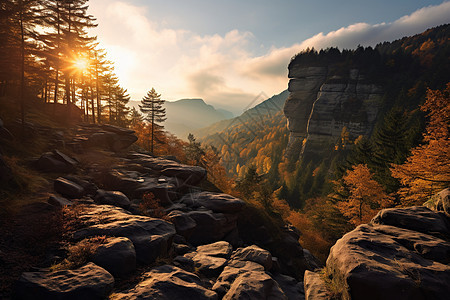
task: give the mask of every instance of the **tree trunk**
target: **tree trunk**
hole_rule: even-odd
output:
[[[25,122],[25,101],[24,97],[25,79],[24,71],[25,61],[25,39],[24,34],[23,15],[23,11],[24,9],[22,0],[19,1],[20,9],[20,19],[21,41],[21,78],[19,96],[20,102],[21,118],[22,126],[22,130],[24,130]]]

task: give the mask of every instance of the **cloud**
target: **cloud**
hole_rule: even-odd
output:
[[[146,11],[152,7],[141,7],[119,0],[97,0],[90,3],[90,12],[98,18],[99,26],[95,31],[103,47],[107,49],[110,59],[116,62],[116,71],[122,85],[128,89],[134,101],[141,99],[150,88],[154,87],[165,99],[174,100],[182,98],[202,98],[218,107],[230,109],[235,113],[241,112],[261,91],[269,95],[279,93],[287,87],[287,66],[292,56],[309,46],[318,49],[327,47],[354,48],[359,44],[366,46],[396,39],[421,32],[431,27],[450,22],[450,1],[436,6],[428,6],[420,9],[391,23],[382,23],[373,25],[365,23],[357,23],[326,33],[321,32],[301,42],[282,48],[273,47],[263,55],[255,55],[255,50],[260,46],[251,32],[233,30],[223,35],[201,35],[187,30],[168,28],[166,24],[158,24],[149,19]]]

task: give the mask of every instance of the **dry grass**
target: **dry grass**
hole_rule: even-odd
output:
[[[339,281],[330,271],[327,267],[325,267],[320,271],[320,275],[324,282],[329,294],[330,299],[335,300],[343,299],[344,291],[346,289],[344,283]]]
[[[92,257],[100,246],[106,242],[107,238],[106,236],[99,236],[85,239],[81,241],[74,245],[69,246],[67,250],[68,254],[67,258],[60,263],[53,265],[51,268],[52,271],[60,270],[75,269],[80,267],[88,262]]]
[[[155,198],[154,194],[150,192],[149,193],[145,193],[142,198],[142,201],[139,206],[140,210],[146,215],[151,217],[156,218],[162,219],[166,221],[171,222],[169,217],[168,217],[166,212],[165,212],[163,207],[160,203],[160,199]]]

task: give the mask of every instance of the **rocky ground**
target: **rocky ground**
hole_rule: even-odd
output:
[[[202,190],[207,174],[203,168],[181,164],[173,157],[159,157],[125,150],[136,140],[132,131],[111,126],[81,126],[70,135],[56,137],[55,144],[63,145],[71,153],[90,153],[101,149],[99,160],[81,161],[57,149],[44,153],[31,164],[42,173],[61,174],[53,182],[53,188],[47,202],[34,203],[29,207],[30,212],[47,211],[60,218],[64,244],[46,253],[46,261],[22,274],[14,286],[13,296],[19,299],[102,299],[108,297],[118,299],[304,299],[302,275],[305,269],[314,269],[318,263],[310,254],[305,255],[298,241],[299,232],[288,226],[279,229],[280,237],[275,242],[262,222],[253,223],[254,228],[244,228],[241,232],[255,232],[252,237],[240,232],[240,227],[248,225],[248,206],[244,201],[218,191]],[[278,243],[277,257],[268,251],[274,243]]]
[[[320,269],[320,263],[298,243],[299,231],[285,224],[274,233],[251,206],[242,200],[221,192],[206,180],[206,172],[203,168],[181,164],[173,157],[159,157],[127,150],[136,140],[132,131],[108,125],[98,126],[82,126],[65,134],[42,128],[61,151],[54,149],[33,160],[31,165],[43,174],[57,174],[43,201],[25,205],[10,223],[1,221],[0,262],[2,269],[13,277],[17,270],[27,270],[15,279],[11,295],[19,299],[194,299],[446,299],[450,291],[450,236],[449,189],[442,191],[424,206],[383,210],[368,224],[362,225],[345,235],[332,247],[325,268]],[[0,157],[1,180],[10,180],[10,170]],[[40,255],[17,255],[13,250],[22,246]]]

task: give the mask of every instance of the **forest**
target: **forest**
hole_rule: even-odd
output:
[[[291,63],[303,66],[328,66],[331,75],[347,76],[349,69],[356,68],[363,70],[367,81],[383,86],[382,107],[371,135],[351,137],[344,127],[340,137],[323,153],[291,158],[285,155],[289,137],[285,118],[281,110],[273,116],[265,115],[263,119],[254,118],[244,122],[239,122],[220,132],[203,137],[201,141],[218,149],[224,166],[230,176],[236,178],[238,187],[244,183],[254,182],[256,186],[265,185],[267,190],[274,191],[272,195],[273,210],[277,211],[302,231],[301,244],[325,260],[329,247],[346,232],[358,225],[369,221],[381,207],[420,205],[418,199],[431,197],[434,193],[449,185],[449,171],[447,165],[449,154],[449,145],[444,138],[430,138],[431,123],[438,124],[445,131],[449,124],[448,103],[449,46],[447,42],[450,26],[444,25],[418,35],[391,42],[380,43],[375,47],[359,47],[354,50],[331,48],[321,50],[307,49],[292,58]],[[435,140],[439,140],[435,146],[434,151],[428,148]],[[361,203],[369,201],[356,210],[355,203]],[[259,180],[248,180],[256,176]]]
[[[383,106],[372,135],[349,138],[344,129],[340,139],[333,144],[327,154],[309,157],[287,158],[284,154],[288,140],[286,120],[282,112],[264,116],[255,123],[252,119],[237,124],[219,133],[200,139],[191,134],[186,142],[164,130],[164,110],[159,108],[159,115],[149,118],[145,97],[140,110],[127,107],[130,97],[125,87],[120,86],[114,71],[114,63],[106,59],[106,50],[101,48],[95,37],[89,36],[88,29],[96,26],[94,17],[87,14],[87,0],[29,0],[19,1],[7,0],[1,2],[0,33],[0,89],[2,121],[9,126],[25,129],[31,121],[42,120],[42,112],[49,119],[58,121],[65,126],[80,122],[96,124],[111,124],[134,129],[138,138],[139,149],[157,155],[174,155],[180,162],[201,166],[208,170],[208,180],[218,189],[254,204],[275,220],[282,219],[297,227],[302,233],[300,240],[302,245],[324,261],[331,245],[347,231],[371,219],[380,208],[421,204],[416,201],[448,186],[450,179],[448,160],[450,153],[448,125],[450,113],[448,76],[450,51],[448,41],[450,26],[446,25],[431,29],[421,34],[392,42],[381,43],[374,47],[358,47],[354,50],[331,48],[320,50],[308,49],[293,57],[291,62],[308,66],[326,65],[337,75],[346,74],[346,70],[357,67],[364,70],[367,79],[384,87]],[[13,147],[5,147],[5,161],[11,163],[16,160]],[[153,88],[147,96],[154,102],[159,102],[160,96]]]

